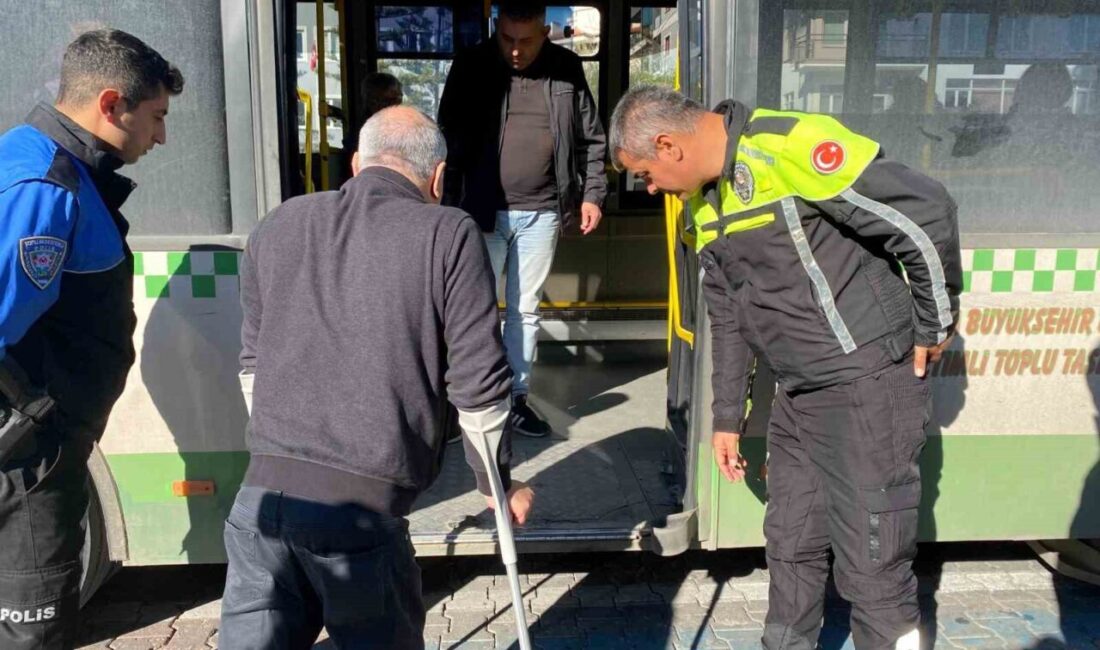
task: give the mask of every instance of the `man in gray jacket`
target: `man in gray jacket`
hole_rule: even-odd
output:
[[[425,612],[405,514],[438,475],[447,431],[455,425],[453,410],[466,433],[502,431],[508,416],[511,375],[503,352],[488,259],[478,225],[462,210],[439,206],[447,147],[436,125],[413,108],[393,107],[374,115],[364,126],[353,165],[356,175],[339,190],[291,199],[268,215],[250,236],[240,269],[243,314],[241,362],[252,384],[248,444],[251,462],[225,528],[228,565],[220,638],[223,648],[272,647],[309,648],[323,626],[340,647],[421,648]],[[498,462],[515,521],[524,523],[534,494],[509,476],[507,441]],[[487,477],[471,444],[467,444],[467,460],[474,467],[480,492],[490,494]]]

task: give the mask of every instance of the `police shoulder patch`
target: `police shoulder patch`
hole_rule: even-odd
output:
[[[733,187],[739,199],[745,204],[751,203],[754,192],[755,181],[751,170],[747,164],[741,161],[736,161],[733,172]]]
[[[47,236],[34,236],[20,239],[18,245],[22,268],[28,277],[39,289],[44,290],[53,282],[63,265],[68,246],[66,241],[59,238]]]

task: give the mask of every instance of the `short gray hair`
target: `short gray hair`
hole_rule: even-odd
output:
[[[367,120],[360,132],[358,151],[362,167],[373,164],[405,167],[420,181],[429,180],[438,164],[446,160],[447,149],[444,137],[435,122],[422,113],[410,107],[391,107],[380,111]]]
[[[654,139],[661,133],[694,133],[696,121],[707,112],[701,105],[692,99],[674,90],[656,86],[641,86],[631,90],[622,97],[615,109],[611,118],[609,132],[609,142],[612,161],[619,169],[619,153],[624,152],[635,158],[652,159],[655,153]]]

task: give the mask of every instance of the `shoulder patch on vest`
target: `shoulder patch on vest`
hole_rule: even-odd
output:
[[[746,163],[739,161],[734,165],[733,176],[733,187],[738,197],[743,204],[749,204],[752,200],[754,192],[755,181],[751,170]]]
[[[62,267],[68,246],[66,241],[55,237],[45,236],[21,238],[18,243],[19,253],[22,268],[30,280],[41,290],[45,290],[53,281]]]

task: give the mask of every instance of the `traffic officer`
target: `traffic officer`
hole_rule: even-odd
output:
[[[0,355],[3,359],[0,377],[0,645],[4,648],[71,648],[75,643],[84,532],[82,522],[88,503],[88,475],[85,463],[101,434],[135,357],[132,336],[136,321],[132,301],[133,258],[124,240],[129,226],[118,210],[135,186],[115,170],[133,162],[166,139],[165,122],[171,96],[182,92],[181,72],[139,39],[122,31],[103,29],[81,34],[65,51],[56,106],[38,105],[25,121],[0,137]]]
[[[835,580],[841,595],[852,603],[852,630],[856,648],[919,647],[917,584],[911,565],[916,553],[918,508],[921,492],[919,461],[932,402],[925,369],[947,348],[956,324],[962,279],[955,203],[939,183],[883,156],[878,144],[825,115],[748,109],[735,101],[722,102],[712,113],[674,91],[649,87],[630,91],[616,107],[609,132],[616,164],[639,176],[652,194],[661,191],[682,196],[691,214],[713,338],[713,447],[721,472],[732,482],[744,477],[747,465],[738,450],[754,358],[774,369],[779,383],[768,432],[768,502],[764,528],[771,582],[763,643],[766,648],[815,648],[821,627],[830,548],[835,556]]]

